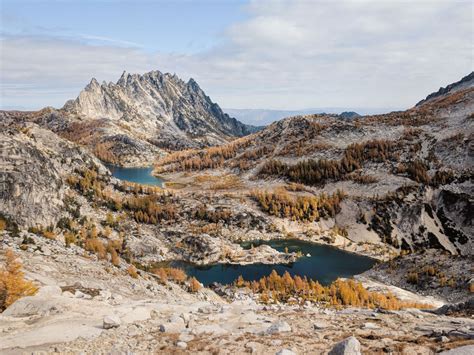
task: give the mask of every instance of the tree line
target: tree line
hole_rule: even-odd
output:
[[[431,308],[431,306],[424,304],[398,300],[395,296],[389,293],[385,294],[376,292],[369,291],[364,288],[362,284],[351,279],[345,280],[338,279],[326,287],[317,282],[297,275],[292,276],[286,271],[281,277],[274,269],[270,275],[255,281],[245,281],[241,275],[234,283],[235,287],[247,288],[255,293],[260,294],[260,300],[264,303],[278,302],[293,303],[300,301],[309,301],[327,304],[333,306],[353,306],[371,308],[380,308],[393,310],[397,310],[403,308]]]
[[[345,150],[343,156],[340,160],[330,160],[324,159],[316,160],[310,159],[301,161],[293,165],[290,165],[277,160],[269,160],[262,166],[259,172],[260,176],[277,176],[284,177],[293,182],[302,183],[308,185],[316,185],[323,184],[330,180],[335,181],[343,179],[350,173],[362,167],[364,163],[369,161],[380,162],[396,158],[395,152],[397,145],[390,141],[384,140],[374,140],[359,144],[355,143],[348,146]]]
[[[333,217],[340,212],[340,203],[346,195],[341,189],[332,194],[327,194],[323,193],[318,196],[292,196],[285,191],[281,190],[276,192],[260,191],[253,191],[251,195],[259,205],[262,210],[272,215],[282,218],[289,218],[296,221],[306,221],[310,222],[317,221],[321,218],[326,218]]]

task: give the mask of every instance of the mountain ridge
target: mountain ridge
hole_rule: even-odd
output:
[[[440,87],[439,90],[430,94],[424,99],[418,102],[415,106],[419,106],[431,100],[444,95],[449,94],[447,93],[458,91],[473,85],[474,83],[474,71],[473,71],[458,81],[450,84],[445,87]]]
[[[80,93],[76,99],[70,100],[63,106],[62,110],[85,117],[94,119],[107,118],[118,120],[132,121],[136,119],[143,121],[155,121],[156,128],[177,136],[182,136],[182,133],[188,133],[196,139],[203,138],[208,138],[211,144],[221,143],[231,136],[241,136],[251,133],[253,129],[229,116],[222,111],[218,104],[213,102],[204,92],[193,78],[185,82],[176,75],[155,70],[144,74],[130,74],[124,71],[116,83],[110,82],[101,84],[93,77],[90,82]],[[147,128],[154,128],[150,122],[143,122],[148,123]],[[172,125],[166,128],[166,124]]]

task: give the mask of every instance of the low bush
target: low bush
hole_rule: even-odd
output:
[[[138,274],[136,267],[134,265],[130,265],[127,269],[128,274],[133,278],[137,279],[139,275]]]
[[[0,268],[0,311],[3,312],[6,308],[17,300],[22,297],[34,295],[38,289],[31,281],[25,280],[21,263],[18,259],[16,254],[12,250],[8,249],[5,254],[5,262]]]
[[[187,275],[186,274],[182,269],[169,267],[159,267],[161,268],[156,268],[151,271],[160,278],[163,283],[165,283],[169,280],[173,281],[179,284],[183,284],[187,279]]]
[[[200,283],[196,278],[192,277],[190,280],[189,284],[190,291],[194,293],[198,292],[202,287]]]

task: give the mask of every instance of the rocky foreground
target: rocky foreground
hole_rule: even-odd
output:
[[[334,354],[381,353],[428,354],[474,344],[474,323],[472,317],[473,301],[466,303],[450,316],[445,307],[438,311],[422,311],[415,309],[396,311],[354,308],[329,308],[309,302],[298,305],[275,304],[271,305],[260,304],[243,292],[236,292],[232,298],[223,299],[209,289],[202,288],[197,293],[188,293],[185,287],[169,282],[164,286],[144,272],[137,279],[86,254],[80,255],[73,248],[60,250],[60,242],[37,238],[35,252],[20,249],[18,241],[3,233],[1,243],[15,250],[23,261],[27,277],[40,285],[38,294],[19,299],[0,315],[0,352],[6,354],[47,352],[52,353],[84,352],[89,353],[208,353],[223,354],[246,353],[266,354],[277,353],[281,354],[326,353],[335,348]],[[399,290],[406,298],[439,306],[443,303]],[[472,351],[473,345],[465,351]],[[335,345],[346,340],[342,345]]]

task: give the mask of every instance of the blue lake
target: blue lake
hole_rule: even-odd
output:
[[[163,180],[152,175],[153,167],[133,168],[128,168],[106,164],[107,168],[111,171],[112,175],[118,179],[136,183],[148,185],[163,186]]]
[[[269,275],[273,269],[282,275],[286,270],[292,275],[306,276],[307,278],[319,281],[323,285],[329,284],[340,277],[350,277],[368,270],[375,264],[376,260],[366,257],[347,252],[328,246],[322,245],[291,239],[280,239],[263,242],[253,242],[254,246],[261,244],[267,244],[280,251],[284,251],[287,247],[289,252],[296,251],[300,251],[305,255],[310,254],[310,256],[304,256],[293,263],[288,265],[267,265],[263,264],[241,265],[218,264],[205,266],[199,266],[181,261],[169,262],[170,266],[183,268],[189,276],[193,276],[206,286],[213,282],[218,282],[222,284],[227,284],[231,283],[241,275],[246,280],[257,280],[264,276]],[[243,247],[250,247],[250,243],[244,243]]]
[[[223,284],[230,284],[242,275],[246,281],[257,280],[270,274],[273,269],[282,275],[286,270],[292,275],[306,276],[308,278],[318,281],[325,286],[340,277],[350,277],[370,269],[376,261],[370,258],[346,252],[336,248],[293,239],[278,239],[269,241],[257,241],[241,244],[245,248],[250,248],[251,245],[267,244],[280,251],[301,251],[305,256],[291,264],[285,265],[280,264],[274,265],[257,264],[247,265],[239,265],[219,264],[200,266],[180,261],[171,261],[164,265],[183,268],[189,276],[194,276],[205,285],[215,282]],[[139,168],[129,168],[107,165],[113,176],[119,179],[142,184],[163,186],[163,180],[151,175],[153,167]]]

